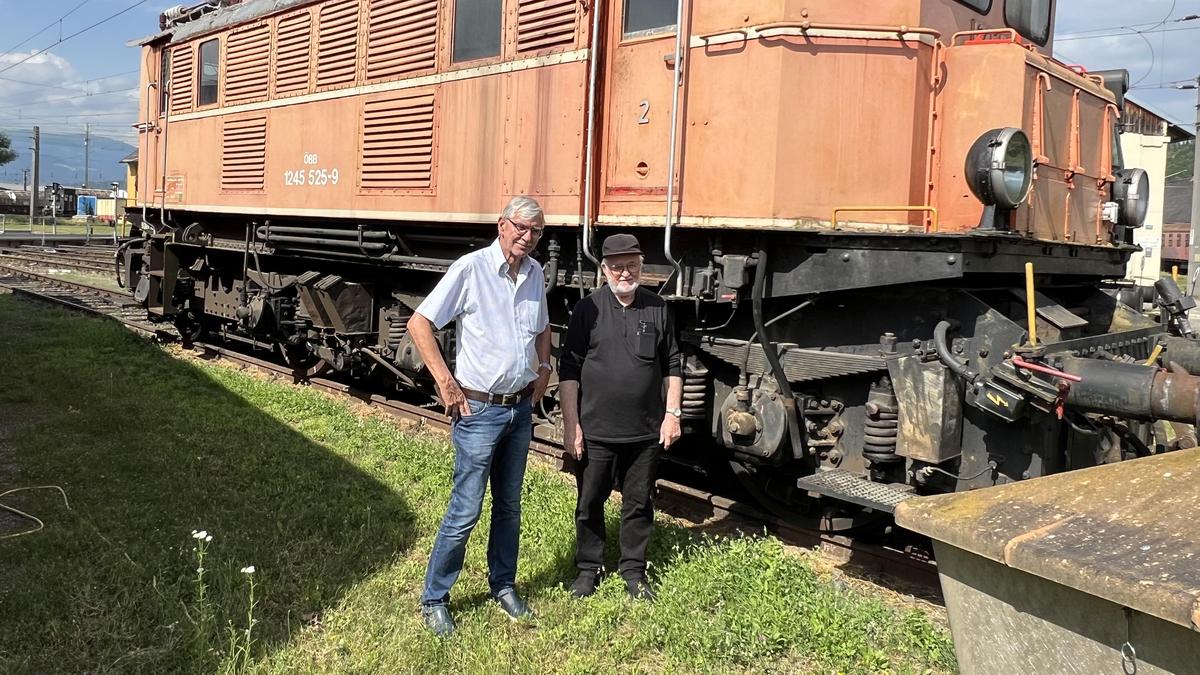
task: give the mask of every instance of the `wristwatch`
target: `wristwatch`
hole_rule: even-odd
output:
[[[682,417],[682,409],[678,408],[668,408],[664,411],[668,414],[678,418]]]
[[[543,369],[549,372],[554,372],[551,363],[547,362],[543,362],[539,364],[539,370]]]

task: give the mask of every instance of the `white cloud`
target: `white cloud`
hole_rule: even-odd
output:
[[[25,62],[0,74],[0,127],[21,127],[39,124],[48,131],[82,131],[85,123],[92,123],[94,134],[128,140],[134,135],[129,125],[138,121],[138,73],[130,72],[102,79],[83,76],[71,62],[51,52],[38,53],[30,58],[31,51],[0,54],[0,69],[16,63]]]

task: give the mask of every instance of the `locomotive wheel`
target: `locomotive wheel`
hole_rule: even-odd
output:
[[[729,465],[739,483],[759,505],[778,518],[794,526],[826,532],[843,532],[874,523],[883,518],[884,514],[863,511],[840,505],[828,505],[828,501],[811,498],[795,486],[799,473],[781,468],[774,468],[769,471],[757,471],[736,460],[730,460]]]
[[[189,309],[177,314],[174,321],[174,326],[179,333],[185,346],[201,340],[204,336],[206,332],[204,324],[201,317],[197,316],[194,311]]]
[[[330,365],[326,361],[306,351],[301,350],[289,344],[281,343],[276,343],[276,348],[285,364],[293,369],[293,376],[302,379],[306,379],[320,376],[330,371]]]

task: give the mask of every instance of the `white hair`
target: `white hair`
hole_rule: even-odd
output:
[[[543,211],[539,203],[533,198],[526,196],[516,196],[511,199],[502,212],[501,217],[510,220],[519,220],[527,222],[540,222],[544,223],[545,220]]]

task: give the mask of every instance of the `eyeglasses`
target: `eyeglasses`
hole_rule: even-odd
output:
[[[616,275],[620,276],[626,273],[633,275],[639,273],[642,267],[642,262],[638,261],[624,264],[615,265],[604,263],[604,267],[605,267]]]
[[[537,226],[527,225],[515,222],[510,219],[504,218],[517,233],[518,237],[522,237],[527,234],[531,235],[535,238],[542,236],[544,232],[544,226]]]

